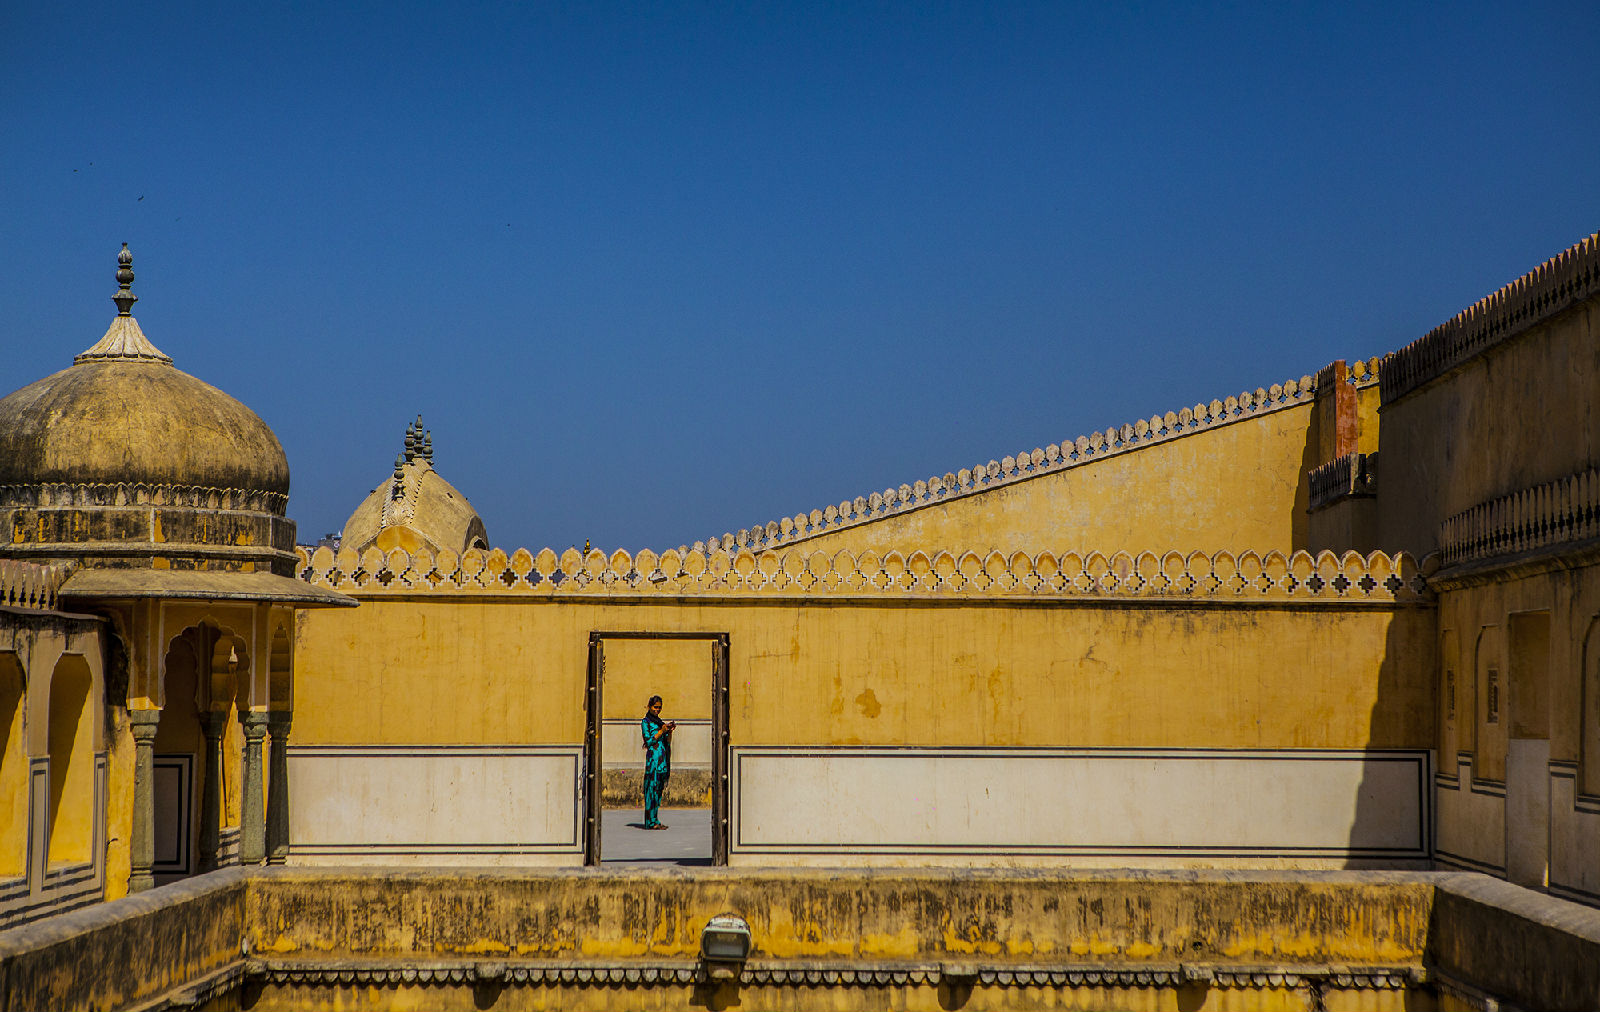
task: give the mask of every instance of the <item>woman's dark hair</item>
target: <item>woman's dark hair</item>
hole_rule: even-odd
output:
[[[650,707],[662,702],[662,697],[658,695],[652,695],[647,702],[647,709]]]

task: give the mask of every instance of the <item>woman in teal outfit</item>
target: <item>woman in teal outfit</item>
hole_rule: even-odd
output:
[[[675,721],[661,720],[662,697],[655,695],[648,700],[647,711],[641,722],[641,731],[646,757],[644,780],[645,829],[668,829],[659,820],[659,807],[670,772],[671,752],[671,735],[676,725]]]

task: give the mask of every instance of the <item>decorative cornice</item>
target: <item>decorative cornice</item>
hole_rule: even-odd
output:
[[[1478,504],[1447,518],[1440,526],[1439,555],[1444,566],[1450,567],[1499,558],[1510,558],[1527,552],[1584,542],[1600,537],[1600,469],[1592,468],[1554,481],[1533,486]]]
[[[1478,302],[1410,344],[1384,357],[1381,368],[1381,398],[1386,405],[1403,397],[1494,346],[1600,293],[1600,232],[1597,232]]]
[[[1418,986],[1430,979],[1426,968],[1414,965],[1357,967],[1237,966],[1198,963],[1136,964],[1053,964],[973,966],[936,963],[837,963],[753,959],[740,970],[737,981],[746,986],[829,987],[985,986],[990,987],[1177,987],[1200,982],[1227,989],[1336,988],[1347,990],[1396,990]],[[452,962],[330,962],[251,959],[244,976],[278,986],[468,986],[486,984],[631,988],[696,984],[707,980],[701,964],[680,960],[620,963],[534,962],[485,960]]]
[[[1162,414],[988,462],[817,509],[695,543],[691,550],[765,550],[1021,482],[1236,422],[1313,402],[1317,379],[1308,375],[1263,388]],[[1352,362],[1348,382],[1359,389],[1378,383],[1378,359]],[[692,546],[679,546],[680,553],[688,553]]]
[[[814,552],[665,552],[613,553],[519,549],[509,557],[501,550],[440,553],[342,549],[336,552],[323,546],[309,554],[297,548],[299,577],[358,597],[387,594],[602,596],[962,597],[1097,598],[1329,603],[1415,603],[1426,599],[1427,586],[1410,554],[1309,552],[1169,553],[987,552],[836,553]]]
[[[1377,453],[1367,454],[1358,452],[1337,458],[1308,471],[1309,499],[1308,511],[1316,511],[1337,502],[1352,498],[1370,498],[1377,494]]]
[[[271,513],[283,517],[286,513],[288,498],[285,494],[265,491],[185,485],[138,483],[47,483],[23,485],[0,485],[0,508],[15,507],[35,508],[152,506]]]
[[[72,564],[38,564],[29,562],[0,559],[0,607],[5,607],[37,611],[52,611],[57,609],[60,587],[76,567]]]

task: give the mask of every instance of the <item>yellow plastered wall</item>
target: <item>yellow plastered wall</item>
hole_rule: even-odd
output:
[[[1089,547],[1158,551],[1173,549],[1215,551],[1248,545],[1261,551],[1274,548],[1286,551],[1307,546],[1305,472],[1317,463],[1308,441],[1313,406],[1309,401],[1040,476],[816,536],[804,542],[808,549],[882,552],[928,545],[964,545],[985,549],[1081,549]]]
[[[713,642],[705,640],[648,640],[611,638],[603,642],[605,678],[602,692],[604,719],[642,719],[649,698],[654,695],[663,696],[663,715],[670,719],[703,720],[710,718]]]
[[[1377,383],[1371,383],[1356,388],[1356,400],[1358,429],[1357,438],[1357,452],[1370,453],[1378,452],[1380,445],[1380,422],[1381,388]]]
[[[1441,708],[1440,761],[1442,770],[1453,773],[1457,751],[1474,754],[1474,776],[1495,781],[1504,778],[1506,739],[1511,735],[1518,690],[1512,672],[1529,658],[1520,657],[1511,630],[1517,615],[1549,614],[1548,651],[1536,660],[1549,672],[1537,709],[1547,714],[1552,760],[1579,761],[1582,792],[1600,792],[1600,567],[1590,566],[1571,570],[1559,570],[1485,584],[1445,590],[1440,596],[1441,674],[1453,660],[1456,674],[1456,719],[1452,725]],[[1490,723],[1489,672],[1495,673],[1498,719]]]
[[[1381,432],[1380,537],[1385,549],[1425,553],[1437,545],[1439,524],[1448,517],[1490,499],[1600,465],[1600,412],[1594,392],[1600,388],[1600,300],[1593,300],[1498,346],[1444,377],[1383,407]]]
[[[359,609],[308,613],[298,625],[296,742],[303,744],[577,743],[583,738],[586,648],[590,630],[695,630],[730,634],[730,729],[737,744],[846,744],[1281,747],[1430,747],[1433,741],[1433,611],[1427,608],[1352,606],[1181,606],[1110,602],[1049,606],[1027,601],[694,600],[630,603],[551,599],[387,598],[367,598]]]

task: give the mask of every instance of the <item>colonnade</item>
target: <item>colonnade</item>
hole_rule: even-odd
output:
[[[292,724],[291,711],[249,711],[241,717],[243,740],[238,864],[283,864],[287,858],[289,840],[287,746]],[[130,892],[139,892],[155,886],[156,805],[155,800],[155,742],[162,710],[130,710],[129,715],[135,750]],[[199,871],[211,871],[223,864],[219,855],[223,810],[222,798],[224,713],[207,715],[200,806]]]

